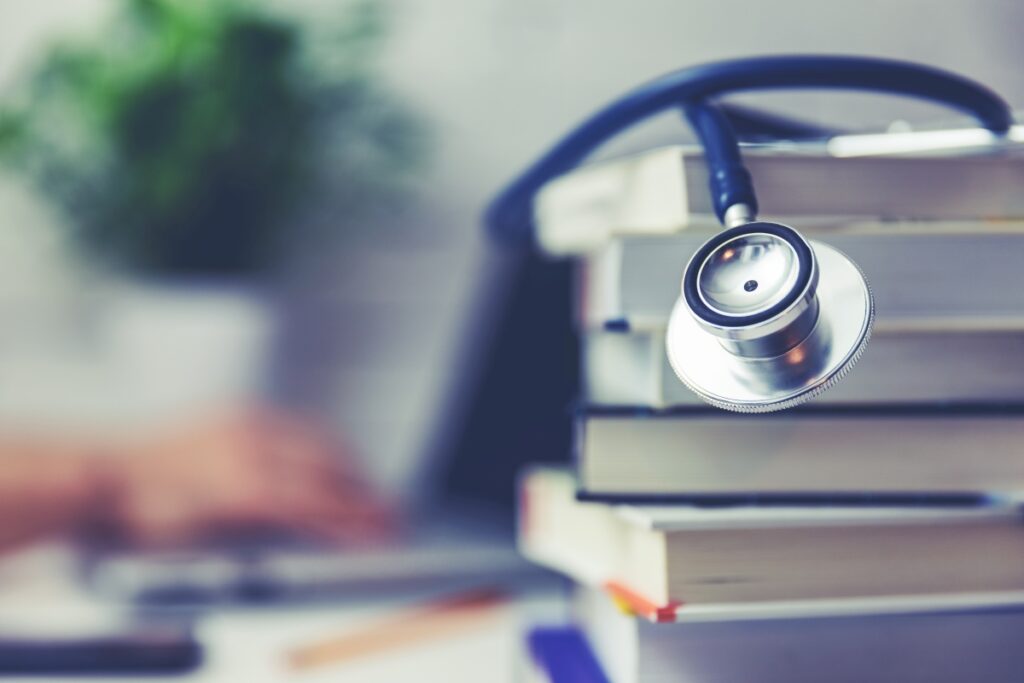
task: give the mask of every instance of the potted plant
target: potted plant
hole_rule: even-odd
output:
[[[0,161],[29,175],[42,194],[62,208],[70,239],[119,283],[108,307],[109,337],[131,378],[142,386],[154,408],[181,407],[210,398],[221,400],[251,389],[268,357],[274,322],[266,289],[295,244],[330,236],[308,233],[305,209],[330,193],[336,226],[347,230],[364,223],[369,213],[402,193],[422,151],[421,127],[410,113],[378,83],[372,64],[384,27],[379,3],[354,3],[327,22],[307,22],[273,13],[257,3],[227,0],[123,0],[109,26],[93,39],[61,42],[0,107]]]

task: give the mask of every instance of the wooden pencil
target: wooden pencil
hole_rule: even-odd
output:
[[[480,589],[444,597],[410,609],[360,630],[299,647],[288,653],[288,666],[294,670],[304,670],[339,663],[363,656],[399,648],[453,634],[468,628],[492,616],[497,608],[509,602],[507,594],[495,589]]]

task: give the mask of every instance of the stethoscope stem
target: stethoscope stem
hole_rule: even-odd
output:
[[[738,203],[730,206],[723,212],[723,225],[727,228],[735,227],[756,221],[756,215],[753,209],[749,205],[742,203]]]

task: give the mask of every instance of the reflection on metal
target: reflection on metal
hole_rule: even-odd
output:
[[[742,412],[767,412],[795,406],[826,390],[844,376],[860,356],[870,336],[874,313],[871,292],[860,269],[840,252],[824,244],[808,242],[785,226],[753,222],[739,235],[725,240],[706,253],[698,252],[686,269],[696,269],[696,289],[703,308],[694,306],[683,293],[671,314],[666,340],[669,362],[678,377],[705,401],[722,408]],[[793,238],[765,233],[765,229],[784,231]]]

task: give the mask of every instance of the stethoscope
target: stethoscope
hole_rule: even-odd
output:
[[[737,135],[726,111],[711,100],[726,93],[775,88],[836,88],[879,91],[937,101],[970,114],[996,136],[1005,136],[1013,122],[1007,103],[988,88],[956,74],[921,65],[884,59],[838,56],[777,56],[724,61],[680,70],[643,85],[593,115],[554,146],[496,198],[486,213],[486,226],[504,242],[530,243],[534,235],[533,198],[547,182],[576,168],[598,145],[642,120],[669,108],[681,108],[704,149],[715,213],[725,228],[702,245],[684,267],[680,295],[669,319],[666,342],[669,361],[679,379],[704,400],[720,408],[751,413],[779,410],[805,402],[838,382],[855,365],[870,337],[875,313],[871,291],[860,269],[847,256],[819,241],[809,241],[788,225],[756,220],[758,204],[750,174],[744,166]],[[757,132],[757,116],[744,119],[744,128]],[[760,132],[770,136],[779,129],[767,123]]]

